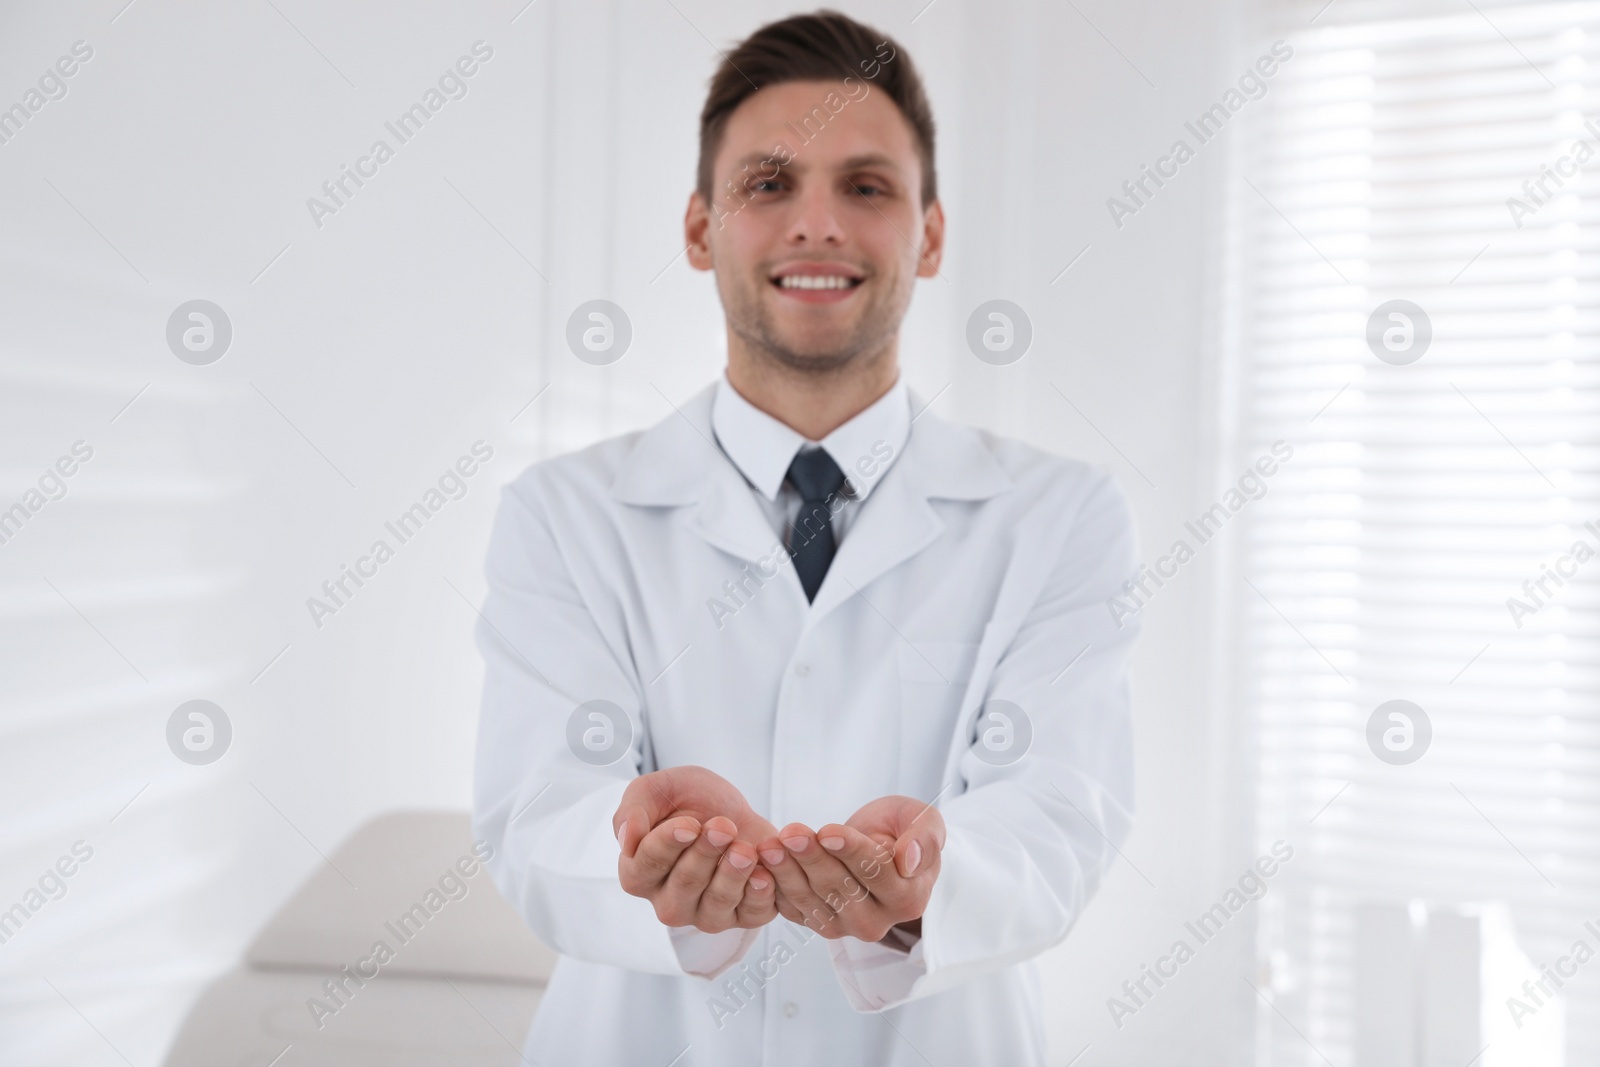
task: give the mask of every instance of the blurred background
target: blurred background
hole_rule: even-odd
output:
[[[941,412],[1111,469],[1135,505],[1145,561],[1161,575],[1135,661],[1139,825],[1071,937],[1043,959],[1053,1064],[1579,1065],[1600,1060],[1600,604],[1600,239],[1600,3],[1467,0],[1070,0],[1063,2],[884,1],[836,5],[899,40],[921,69],[933,100],[949,246],[942,278],[922,281],[901,339],[904,374]],[[481,667],[470,636],[498,488],[531,462],[659,421],[721,370],[726,346],[714,283],[681,256],[702,96],[722,48],[798,6],[718,0],[371,2],[101,0],[0,7],[0,314],[0,1062],[160,1065],[207,1016],[202,998],[241,963],[285,967],[259,940],[295,894],[341,867],[341,844],[383,813],[468,809]],[[407,510],[480,441],[493,456],[332,613],[308,608]],[[964,342],[968,316],[992,299],[1013,301],[1032,322],[1031,348],[1004,366],[977,359]],[[624,357],[601,367],[578,360],[565,342],[572,310],[599,298],[622,307],[633,329]],[[1277,870],[1208,939],[1189,929],[1279,843]],[[465,56],[473,68],[406,139],[388,128]],[[488,1056],[515,1057],[516,1026],[475,1008]],[[224,1033],[210,1063],[268,1063]],[[278,1054],[284,1067],[319,1061],[311,1038]],[[297,1014],[320,980],[304,979],[282,1001]],[[379,138],[393,157],[361,165]]]

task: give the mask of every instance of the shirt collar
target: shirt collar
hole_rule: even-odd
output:
[[[902,374],[882,397],[827,435],[821,442],[814,442],[752,404],[731,385],[725,370],[717,381],[711,416],[713,432],[720,447],[749,483],[769,500],[775,500],[796,452],[806,445],[823,447],[846,475],[852,499],[864,500],[904,449],[910,430],[910,399]]]

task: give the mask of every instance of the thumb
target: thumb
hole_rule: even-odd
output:
[[[614,833],[623,856],[631,859],[646,831],[632,829],[644,822],[637,808],[619,807],[613,818]]]
[[[660,779],[663,772],[654,772],[634,778],[627,787],[613,817],[613,829],[623,856],[631,859],[639,844],[654,826],[668,816],[675,808],[671,798],[670,778]]]
[[[895,856],[897,869],[903,877],[909,877],[926,870],[935,862],[945,843],[946,829],[942,815],[934,807],[923,805],[916,812],[902,811],[902,818],[908,819],[896,843]]]
[[[897,844],[895,855],[897,869],[902,877],[910,878],[916,874],[927,870],[936,859],[942,847],[941,843],[932,833],[912,831],[906,834]]]

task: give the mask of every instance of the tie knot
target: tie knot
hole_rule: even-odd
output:
[[[810,502],[826,501],[839,491],[846,480],[845,475],[824,448],[798,451],[788,469],[788,477],[798,491],[803,501]]]

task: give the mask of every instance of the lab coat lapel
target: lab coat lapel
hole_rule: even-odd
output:
[[[945,525],[929,501],[935,499],[981,500],[1011,487],[1012,482],[971,428],[945,420],[933,413],[917,391],[908,389],[913,419],[905,448],[862,506],[827,573],[804,624],[807,631],[837,606],[860,594],[871,602],[870,582],[910,560],[936,540]]]
[[[708,464],[708,479],[701,499],[686,511],[683,521],[688,528],[714,546],[750,563],[767,560],[771,566],[784,559],[784,548],[754,498],[752,490],[732,464],[719,454],[720,462]]]
[[[908,463],[915,451],[910,442],[905,453],[878,484],[854,520],[824,578],[805,621],[804,630],[808,631],[835,607],[857,595],[872,597],[866,587],[886,572],[915,556],[935,540],[945,525],[928,502],[927,495]]]
[[[739,471],[715,443],[710,416],[716,385],[712,383],[678,407],[677,411],[642,433],[623,463],[612,486],[612,495],[622,502],[643,506],[682,506],[678,521],[709,544],[751,564],[771,557],[776,546],[781,560],[781,545]]]

